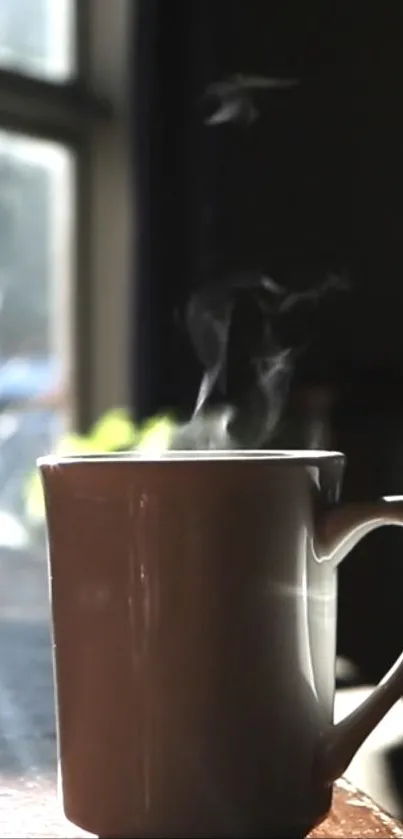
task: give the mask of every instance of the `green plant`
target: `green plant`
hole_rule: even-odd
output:
[[[54,452],[55,456],[98,454],[137,450],[142,454],[163,452],[169,445],[176,425],[170,416],[159,416],[149,419],[141,427],[136,426],[127,410],[119,407],[108,412],[97,421],[86,435],[82,435],[71,432],[62,436],[55,446]],[[43,522],[45,514],[44,500],[41,482],[39,473],[36,469],[28,478],[25,494],[25,505],[26,513],[29,523],[34,526]]]

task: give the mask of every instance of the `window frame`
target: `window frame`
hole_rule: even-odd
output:
[[[37,139],[50,140],[63,144],[73,152],[76,163],[75,208],[75,251],[73,263],[72,314],[72,398],[70,402],[73,425],[82,431],[109,407],[131,404],[128,309],[133,258],[133,177],[131,169],[130,124],[131,59],[134,27],[134,3],[126,0],[75,0],[76,59],[77,65],[75,75],[67,82],[51,82],[0,67],[0,129],[14,131]]]

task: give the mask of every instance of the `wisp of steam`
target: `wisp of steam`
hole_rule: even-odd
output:
[[[207,285],[190,297],[186,312],[186,323],[193,347],[205,371],[203,375],[192,418],[177,429],[169,447],[176,450],[255,449],[268,446],[282,418],[296,358],[301,354],[308,340],[311,322],[307,316],[332,289],[337,291],[348,287],[340,278],[330,276],[318,287],[299,293],[288,293],[269,277],[251,274],[230,277],[218,285]],[[264,326],[258,348],[251,349],[251,380],[242,400],[236,405],[223,402],[220,408],[210,406],[210,398],[215,391],[225,395],[230,329],[237,295],[241,291],[253,296],[262,312]],[[282,346],[277,334],[289,332],[290,318],[294,311],[305,326],[299,336],[294,336],[293,346]]]
[[[296,87],[300,82],[296,79],[286,79],[257,76],[251,76],[243,74],[234,74],[226,79],[212,83],[205,92],[204,99],[213,103],[214,107],[211,115],[205,118],[205,124],[213,126],[232,122],[248,126],[255,122],[259,115],[255,100],[258,94],[276,91],[285,91]]]
[[[208,284],[190,297],[186,312],[186,324],[193,347],[204,371],[193,415],[188,422],[178,427],[169,447],[176,450],[246,449],[268,447],[282,419],[296,358],[302,351],[309,335],[309,325],[302,335],[291,337],[285,344],[283,338],[295,310],[299,313],[303,305],[312,311],[321,298],[333,288],[347,287],[338,278],[330,277],[319,288],[311,289],[300,294],[288,293],[269,277],[255,274],[243,274],[222,279],[218,284]],[[262,105],[266,96],[281,91],[290,91],[299,85],[300,81],[294,78],[272,78],[253,75],[236,74],[210,85],[204,93],[204,100],[212,105],[212,113],[203,121],[210,126],[231,123],[251,126],[258,117],[257,98]],[[225,399],[231,324],[237,297],[240,292],[252,296],[261,310],[263,325],[259,345],[250,348],[249,359],[250,379],[243,396],[234,404]],[[219,393],[224,397],[219,408],[210,406],[212,393]]]

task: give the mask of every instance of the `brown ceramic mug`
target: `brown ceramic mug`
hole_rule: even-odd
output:
[[[65,812],[70,821],[100,836],[163,837],[237,837],[302,836],[325,817],[331,805],[332,784],[344,771],[360,744],[403,692],[403,662],[399,662],[362,706],[340,724],[333,726],[335,676],[337,565],[363,536],[382,524],[403,524],[403,499],[395,498],[364,505],[338,505],[344,458],[339,452],[172,452],[155,460],[134,455],[46,458],[39,460],[46,500],[54,641],[60,778]]]

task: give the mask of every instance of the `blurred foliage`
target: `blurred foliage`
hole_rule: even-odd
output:
[[[175,423],[170,416],[158,416],[148,420],[141,427],[136,427],[128,411],[122,407],[108,412],[97,421],[86,435],[81,435],[74,433],[68,433],[59,440],[53,452],[56,457],[102,454],[137,451],[144,455],[156,455],[160,454],[169,447],[175,428]],[[30,524],[35,525],[43,522],[45,514],[44,499],[40,475],[37,469],[28,479],[25,496],[26,504],[26,513]]]

